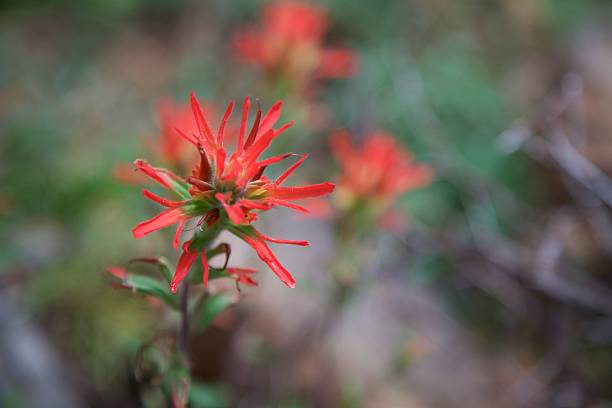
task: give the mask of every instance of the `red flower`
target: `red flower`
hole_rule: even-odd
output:
[[[268,179],[263,173],[268,166],[297,155],[288,153],[260,160],[260,156],[276,137],[293,124],[286,124],[275,130],[274,126],[280,117],[282,102],[275,103],[265,115],[258,109],[253,125],[247,134],[247,121],[250,102],[249,98],[245,98],[236,149],[229,157],[224,146],[226,127],[234,106],[233,102],[229,104],[216,134],[213,133],[198,101],[192,92],[191,97],[192,110],[197,126],[197,132],[188,133],[179,128],[179,133],[198,150],[200,158],[190,177],[182,178],[167,170],[153,167],[143,160],[135,160],[135,167],[166,189],[175,193],[179,200],[169,200],[158,196],[147,190],[142,191],[145,197],[165,207],[164,211],[151,219],[139,224],[133,231],[135,237],[140,238],[154,231],[178,223],[173,246],[178,247],[181,231],[187,221],[194,218],[204,235],[226,229],[247,242],[284,283],[291,287],[296,284],[291,274],[280,264],[265,242],[300,245],[309,245],[304,241],[296,241],[273,239],[259,232],[250,224],[257,218],[256,211],[266,211],[278,205],[305,212],[307,208],[294,204],[293,200],[325,195],[333,191],[334,185],[330,182],[298,187],[284,187],[283,183],[307,157],[302,156],[275,180]],[[207,267],[206,256],[202,248],[202,238],[197,235],[183,245],[183,251],[171,287],[174,292],[200,252],[205,271]]]
[[[429,166],[413,164],[412,155],[407,151],[389,134],[379,131],[366,136],[362,146],[356,149],[352,146],[349,135],[344,132],[337,133],[330,138],[330,143],[335,156],[341,167],[341,173],[339,183],[340,196],[349,201],[371,199],[388,203],[393,200],[401,193],[427,185],[432,181],[433,172]]]
[[[168,98],[161,98],[157,105],[157,109],[160,126],[160,131],[156,141],[150,144],[157,157],[165,164],[177,169],[183,168],[189,166],[193,163],[193,155],[191,150],[188,145],[178,132],[177,128],[182,130],[190,134],[197,130],[197,126],[190,108],[188,105],[179,104]]]
[[[124,268],[116,266],[111,266],[106,269],[108,273],[109,273],[118,279],[123,280],[127,279],[127,272]]]
[[[258,286],[258,282],[254,280],[251,276],[257,271],[249,268],[228,268],[227,271],[238,283],[244,284],[248,286]]]
[[[357,71],[357,58],[354,52],[346,49],[327,48],[322,45],[322,38],[327,28],[327,15],[323,8],[296,2],[278,2],[264,6],[263,11],[263,26],[261,30],[250,28],[245,29],[237,34],[234,39],[234,46],[239,56],[246,62],[256,65],[269,72],[282,73],[291,77],[303,86],[313,77],[333,78],[350,76]]]
[[[153,157],[164,165],[175,170],[179,170],[191,168],[197,157],[196,153],[176,129],[182,129],[184,133],[192,134],[197,131],[197,124],[189,104],[180,104],[169,98],[164,97],[159,100],[156,107],[159,125],[159,131],[157,136],[144,139],[144,146]],[[131,184],[144,184],[147,180],[142,175],[133,171],[133,166],[126,163],[114,165],[113,170],[115,178],[124,183]],[[204,109],[206,113],[216,115],[216,109],[210,104],[205,104]]]

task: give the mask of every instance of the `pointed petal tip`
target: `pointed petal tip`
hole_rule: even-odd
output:
[[[110,266],[106,268],[106,271],[110,274],[119,279],[124,280],[127,278],[127,272],[124,268],[115,266]]]
[[[173,294],[176,294],[178,285],[176,282],[172,282],[170,285],[170,289]]]

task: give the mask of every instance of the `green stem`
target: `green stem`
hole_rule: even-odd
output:
[[[179,332],[179,342],[178,346],[185,364],[187,364],[189,360],[188,356],[189,336],[189,311],[188,307],[189,293],[189,280],[185,279],[182,284],[180,304],[181,310],[181,322]]]

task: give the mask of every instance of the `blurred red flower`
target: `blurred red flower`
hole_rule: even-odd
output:
[[[290,127],[292,123],[283,125],[278,129],[272,128],[280,117],[282,102],[276,102],[264,116],[259,108],[250,131],[246,133],[250,99],[245,98],[236,148],[229,158],[225,146],[225,130],[234,106],[233,102],[229,104],[219,126],[218,132],[214,135],[198,100],[192,92],[191,105],[196,124],[195,131],[179,129],[179,134],[197,149],[200,159],[189,177],[183,178],[166,169],[153,167],[143,160],[136,160],[134,164],[137,169],[177,196],[178,200],[170,200],[160,197],[145,189],[143,193],[145,197],[167,208],[155,217],[140,224],[132,230],[135,237],[140,238],[154,231],[178,223],[174,241],[175,249],[179,246],[181,232],[187,221],[194,219],[201,232],[183,244],[183,251],[170,287],[174,293],[178,284],[185,276],[199,255],[204,269],[204,280],[207,284],[208,268],[203,242],[213,234],[225,229],[242,239],[254,249],[262,260],[271,268],[284,283],[291,287],[295,286],[295,281],[289,272],[283,267],[269,248],[266,242],[306,246],[309,242],[277,239],[265,236],[250,224],[257,219],[256,211],[265,211],[279,205],[304,212],[308,209],[291,202],[298,199],[322,196],[333,191],[334,185],[328,182],[300,187],[283,187],[283,183],[308,156],[303,155],[274,181],[262,175],[268,166],[297,155],[290,152],[262,160],[257,160],[275,138]]]
[[[159,126],[158,135],[145,137],[143,143],[152,158],[175,171],[182,171],[190,168],[196,163],[197,153],[176,129],[180,129],[189,134],[193,134],[198,128],[189,104],[181,104],[168,97],[161,97],[157,103],[156,109]],[[144,184],[148,180],[140,173],[135,173],[132,165],[125,163],[114,165],[113,170],[114,177],[125,184]],[[216,117],[218,111],[211,103],[205,103],[203,109],[206,115]],[[232,128],[230,135],[234,136],[235,132]]]
[[[336,199],[337,204],[344,209],[351,207],[358,202],[371,201],[383,211],[387,210],[392,203],[401,193],[425,186],[430,183],[433,177],[433,171],[429,166],[414,164],[412,155],[399,144],[394,137],[382,131],[378,131],[365,136],[362,146],[356,148],[352,145],[350,135],[345,132],[338,132],[330,137],[330,142],[333,152],[340,167],[340,174]],[[396,221],[398,214],[394,214]]]
[[[255,269],[245,268],[228,268],[227,270],[230,275],[235,279],[237,283],[241,283],[250,286],[258,286],[258,282],[251,277],[256,271]]]
[[[176,129],[181,129],[190,134],[197,130],[197,126],[189,105],[185,104],[180,104],[169,98],[161,98],[157,104],[157,110],[160,128],[158,136],[147,140],[147,145],[154,154],[163,164],[175,169],[179,169],[188,167],[192,165],[195,159],[193,151]],[[211,107],[205,106],[207,112]]]
[[[239,57],[246,62],[256,65],[269,73],[285,75],[290,78],[299,89],[303,90],[310,81],[317,78],[338,78],[352,75],[357,72],[358,58],[353,51],[342,48],[328,48],[323,45],[323,36],[327,28],[327,14],[323,8],[298,2],[278,2],[264,6],[262,29],[247,27],[236,34],[234,38],[234,46]]]

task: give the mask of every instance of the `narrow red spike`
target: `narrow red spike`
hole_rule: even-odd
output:
[[[280,185],[287,178],[308,158],[308,154],[305,154],[292,165],[279,176],[274,183],[277,185]]]
[[[281,115],[283,102],[281,101],[277,101],[262,118],[260,128],[258,132],[260,135],[271,129],[273,125],[277,122]]]
[[[239,131],[237,147],[237,151],[241,151],[243,148],[244,138],[248,116],[248,112],[250,107],[250,97],[246,96],[244,101],[241,122],[240,131]]]
[[[180,243],[180,239],[185,223],[187,222],[187,218],[185,218],[180,220],[176,230],[175,235],[173,241],[173,248],[177,251]]]
[[[200,158],[199,172],[198,177],[202,180],[206,182],[210,182],[211,180],[212,172],[209,160],[205,151],[201,144],[199,144],[198,147]]]
[[[198,143],[198,142],[196,138],[185,133],[180,129],[175,127],[175,129],[180,136],[181,136],[190,143],[197,147]]]
[[[201,255],[201,259],[203,270],[203,281],[205,288],[208,288],[209,267],[208,263],[205,249],[202,249]]]
[[[248,149],[254,142],[257,136],[261,119],[262,112],[258,100],[258,108],[255,120],[252,128],[244,146],[245,149]]]
[[[295,287],[295,280],[288,270],[281,264],[271,250],[266,244],[264,239],[260,236],[251,236],[247,234],[236,231],[237,235],[253,248],[262,261],[268,265],[272,270],[281,280],[284,283],[291,288]]]
[[[146,189],[143,189],[142,192],[143,192],[143,196],[163,206],[168,207],[176,207],[181,205],[184,204],[184,201],[174,201],[163,198],[153,193]]]
[[[187,182],[192,185],[197,187],[202,191],[208,191],[212,189],[213,187],[212,185],[206,182],[194,177],[191,176],[187,178]]]
[[[204,137],[203,141],[204,141],[212,146],[214,145],[214,138],[204,114],[200,104],[193,90],[190,94],[190,98],[192,110],[199,130],[202,137]]]
[[[172,208],[168,208],[156,216],[137,225],[132,231],[135,238],[141,238],[152,232],[169,226],[181,220],[184,216],[180,207],[176,207]]]
[[[185,277],[189,271],[197,256],[198,252],[199,251],[190,249],[191,241],[188,241],[183,244],[183,251],[179,259],[174,276],[170,284],[170,288],[172,293],[177,293],[178,286]]]
[[[227,122],[233,110],[234,106],[234,102],[232,100],[228,105],[228,106],[221,122],[218,133],[217,138],[218,149],[223,147],[224,137],[224,133]]]
[[[273,196],[275,198],[289,200],[316,197],[331,193],[334,190],[335,184],[328,182],[323,183],[294,187],[280,187],[275,190]]]

